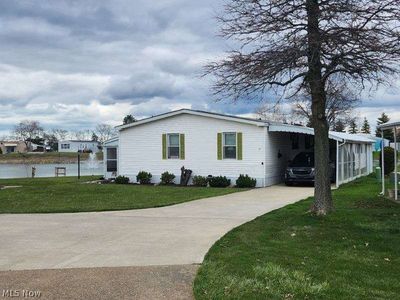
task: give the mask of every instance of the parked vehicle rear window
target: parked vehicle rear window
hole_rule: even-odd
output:
[[[298,154],[297,154],[293,160],[290,165],[292,167],[314,167],[314,153],[310,152],[302,152]]]

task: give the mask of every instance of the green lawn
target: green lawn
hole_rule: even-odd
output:
[[[170,205],[202,198],[227,194],[243,190],[244,189],[226,188],[209,188],[187,187],[155,186],[125,185],[108,184],[104,185],[94,184],[87,184],[86,181],[99,178],[98,177],[84,177],[80,181],[75,177],[51,178],[19,179],[0,179],[0,185],[4,185],[23,186],[19,188],[6,189],[0,190],[0,213],[35,213],[68,212],[99,211],[133,209],[156,207]]]
[[[398,299],[400,294],[399,276],[400,272],[400,205],[394,203],[377,196],[381,186],[370,176],[345,185],[334,192],[336,211],[325,218],[314,217],[308,212],[312,199],[308,199],[264,215],[231,231],[219,240],[208,252],[195,280],[194,291],[197,299]]]

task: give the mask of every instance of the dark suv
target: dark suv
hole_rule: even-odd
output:
[[[295,183],[314,183],[315,172],[314,165],[314,152],[301,152],[297,154],[293,160],[289,162],[289,166],[286,168],[285,177],[285,185],[291,185]],[[334,182],[335,178],[335,167],[334,163],[330,163],[331,173],[331,181]]]

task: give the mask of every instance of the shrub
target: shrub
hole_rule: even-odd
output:
[[[208,179],[208,181],[211,187],[226,187],[230,186],[231,182],[232,181],[225,176],[215,176],[217,177],[212,177]]]
[[[139,183],[140,181],[140,184],[150,184],[151,182],[152,174],[148,172],[142,171],[141,171],[137,174],[136,178]]]
[[[128,184],[129,182],[129,178],[124,176],[119,175],[119,177],[118,175],[115,179],[115,183],[118,184]]]
[[[1,147],[0,150],[0,154],[3,154],[2,151]]]
[[[167,171],[161,174],[161,183],[164,184],[172,184],[174,183],[175,175]]]
[[[387,175],[394,171],[394,149],[390,147],[384,147],[384,174]],[[380,158],[380,166],[382,169],[382,156],[381,158],[382,153],[381,151]]]
[[[201,187],[206,187],[208,182],[208,178],[204,176],[197,175],[193,177],[193,185]]]
[[[256,179],[250,177],[246,174],[247,175],[240,174],[240,175],[236,181],[236,187],[241,188],[254,188],[256,185]]]

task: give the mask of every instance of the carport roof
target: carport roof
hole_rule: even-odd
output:
[[[298,133],[305,134],[314,135],[314,129],[312,128],[294,125],[285,124],[281,124],[275,123],[277,124],[270,124],[268,128],[269,132],[281,132]],[[374,143],[375,141],[370,139],[366,137],[355,134],[351,134],[340,132],[329,131],[329,138],[338,141],[342,142],[365,143]]]
[[[395,121],[397,122],[390,122],[382,124],[377,126],[378,129],[391,129],[396,127],[400,127],[400,121]]]

